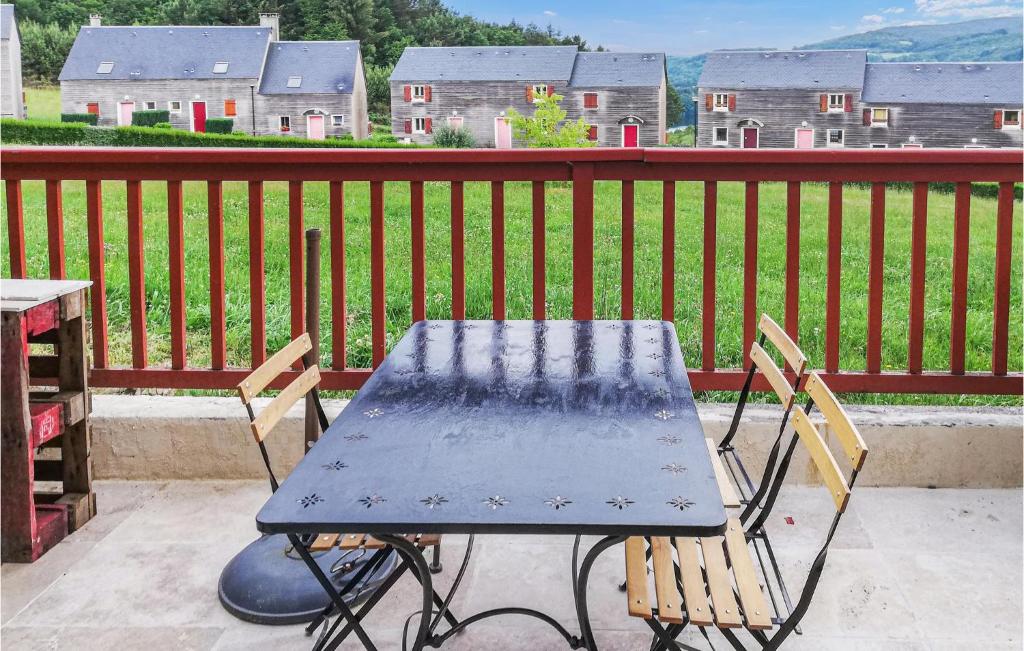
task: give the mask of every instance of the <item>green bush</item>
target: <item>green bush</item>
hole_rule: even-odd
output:
[[[153,128],[162,129],[172,129],[173,125],[169,122],[160,122],[153,125],[152,124]]]
[[[436,147],[447,148],[472,148],[476,146],[475,140],[471,132],[463,128],[454,128],[448,125],[443,125],[433,130],[433,143]]]
[[[95,126],[97,124],[98,116],[97,114],[89,113],[61,113],[61,123],[78,123],[87,124]]]
[[[134,111],[132,115],[132,125],[141,127],[150,126],[154,126],[161,123],[169,123],[170,118],[170,114],[168,110],[142,110],[138,111]]]
[[[226,134],[231,134],[233,130],[233,119],[229,118],[207,118],[205,122],[205,128],[207,133]]]

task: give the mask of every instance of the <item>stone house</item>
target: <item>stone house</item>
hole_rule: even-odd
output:
[[[193,131],[205,131],[207,118],[231,118],[234,130],[260,135],[275,134],[320,138],[350,134],[357,138],[366,137],[366,93],[358,42],[279,42],[278,14],[261,14],[261,26],[102,26],[98,16],[91,17],[91,25],[81,28],[60,75],[62,113],[97,113],[99,126],[130,126],[135,110],[167,110],[173,127]]]
[[[20,36],[15,17],[14,4],[0,4],[0,117],[22,119],[26,117],[23,90]]]
[[[1021,147],[1022,63],[867,63],[867,50],[792,51],[721,51],[709,53],[698,85],[698,116],[697,147],[767,148]]]
[[[591,52],[584,53],[571,46],[497,46],[489,47],[406,47],[390,78],[392,133],[413,143],[430,144],[434,125],[447,124],[467,129],[480,147],[508,148],[516,145],[507,116],[510,108],[530,115],[536,99],[543,95],[563,95],[562,108],[567,111],[567,120],[585,119],[591,126],[590,136],[599,146],[614,147],[654,146],[665,142],[667,81],[664,54]]]

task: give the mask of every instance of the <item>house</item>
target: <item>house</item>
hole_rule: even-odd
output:
[[[0,117],[22,119],[26,117],[22,81],[21,52],[20,36],[15,17],[14,5],[10,4],[0,4]]]
[[[665,142],[667,81],[664,54],[590,52],[584,53],[571,46],[498,46],[490,47],[406,47],[390,78],[392,133],[413,143],[431,143],[434,125],[445,124],[470,130],[479,147],[511,148],[515,142],[507,115],[511,108],[529,115],[540,96],[558,94],[565,97],[561,105],[567,112],[567,120],[585,119],[591,126],[590,136],[599,146],[618,147],[654,146]]]
[[[358,41],[334,42],[279,42],[278,14],[260,14],[260,26],[102,26],[99,16],[92,16],[89,26],[81,28],[60,75],[62,113],[97,113],[99,126],[123,126],[132,124],[134,112],[145,110],[167,110],[172,127],[194,131],[205,131],[207,118],[231,118],[234,131],[322,138],[350,134],[361,139],[367,132],[365,80]]]
[[[697,147],[785,148],[908,147],[1021,147],[1022,63],[867,63],[867,50],[719,51],[708,54],[698,85],[699,102]]]

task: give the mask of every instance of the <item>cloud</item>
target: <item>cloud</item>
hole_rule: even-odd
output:
[[[558,15],[555,11],[551,10],[544,10],[543,13],[546,16],[553,17]]]
[[[941,17],[974,18],[1012,16],[1021,15],[1021,2],[1007,2],[1007,0],[915,0],[915,7],[920,14],[928,16]]]
[[[710,30],[706,29],[699,29],[697,30],[693,30],[694,35],[695,34],[706,34],[710,32]]]
[[[865,15],[861,17],[861,22],[865,24],[876,25],[882,24],[885,20],[882,15],[875,14],[870,15]]]
[[[828,28],[833,31],[841,31],[847,28],[846,27],[845,25],[832,25]]]
[[[902,14],[906,10],[902,7],[898,7],[894,6],[895,7],[890,7],[883,10],[882,11],[883,14]]]

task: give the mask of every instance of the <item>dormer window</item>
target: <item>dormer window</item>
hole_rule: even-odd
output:
[[[98,67],[96,73],[99,74],[110,74],[114,66],[114,62],[101,62]]]
[[[228,72],[229,62],[216,62],[213,67],[212,73],[216,74],[225,74]]]
[[[297,88],[301,87],[302,80],[302,76],[289,76],[287,82],[287,88]]]

